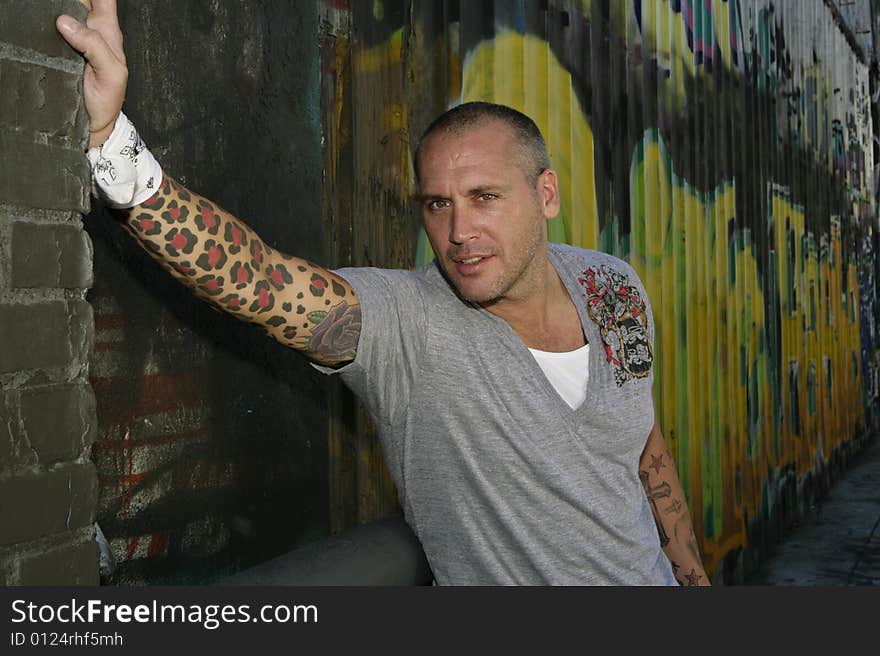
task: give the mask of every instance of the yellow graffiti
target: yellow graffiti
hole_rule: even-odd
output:
[[[782,355],[781,389],[783,414],[780,418],[780,462],[794,462],[799,476],[809,471],[820,461],[828,458],[835,447],[856,433],[862,416],[858,290],[855,263],[849,263],[846,277],[842,275],[842,247],[838,218],[833,218],[827,255],[820,261],[813,235],[805,231],[803,208],[791,202],[785,188],[773,187],[770,192],[770,204],[778,269]]]
[[[673,11],[669,0],[637,0],[641,5],[641,27],[640,34],[643,50],[652,54],[659,69],[667,73],[670,84],[660,87],[667,96],[668,107],[679,106],[686,97],[685,84],[687,77],[694,75],[697,70],[693,54],[688,46],[686,30],[679,14]]]
[[[862,418],[859,363],[858,294],[855,264],[848,264],[846,277],[841,272],[842,246],[839,229],[833,227],[829,244],[822,259],[813,235],[805,230],[804,210],[790,201],[786,190],[774,185],[767,194],[771,234],[753,236],[747,228],[735,228],[736,186],[734,180],[705,193],[695,188],[673,171],[671,158],[656,130],[648,130],[635,152],[630,177],[632,221],[631,262],[644,281],[654,309],[656,353],[655,405],[688,495],[707,566],[712,570],[731,549],[747,544],[745,518],[756,518],[767,498],[768,474],[794,463],[798,479],[829,458],[833,449],[856,433]],[[772,332],[765,315],[769,295],[778,299],[780,345],[771,344]],[[770,276],[761,276],[754,248],[755,240],[770,238]],[[767,279],[775,281],[775,288],[765,289]]]
[[[742,68],[742,56],[741,52],[742,36],[735,19],[736,3],[729,0],[716,0],[712,17],[713,21],[716,44],[721,54],[722,60],[727,69]],[[734,53],[738,59],[734,62]]]
[[[729,244],[729,228],[735,217],[736,186],[732,181],[706,193],[696,189],[672,171],[671,159],[655,130],[648,130],[638,146],[631,171],[632,245],[631,262],[643,279],[653,304],[657,347],[655,405],[689,498],[707,566],[712,570],[729,550],[745,544],[743,509],[753,514],[761,501],[760,485],[766,472],[758,446],[766,437],[762,431],[772,412],[768,395],[756,396],[755,389],[767,391],[768,355],[761,342],[765,333],[764,298],[758,283],[759,273],[749,234],[743,233],[738,243]],[[743,476],[742,464],[748,463],[754,476]]]

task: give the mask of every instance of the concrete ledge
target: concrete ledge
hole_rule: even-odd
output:
[[[400,586],[431,585],[433,576],[419,542],[401,515],[395,515],[310,544],[219,581],[214,585],[331,586]]]

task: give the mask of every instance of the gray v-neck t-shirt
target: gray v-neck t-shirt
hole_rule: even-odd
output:
[[[438,584],[676,585],[670,565],[660,547],[657,531],[638,473],[638,462],[655,418],[651,394],[654,326],[645,290],[631,266],[608,254],[550,243],[548,255],[575,303],[590,348],[587,399],[574,410],[560,397],[520,338],[505,321],[457,296],[434,263],[415,271],[351,268],[337,271],[354,287],[362,308],[362,327],[355,360],[339,370],[319,369],[338,374],[366,405],[377,427],[386,461],[407,520],[421,542]]]

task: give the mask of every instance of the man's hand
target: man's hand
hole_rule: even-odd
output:
[[[89,148],[101,145],[110,135],[123,104],[128,75],[123,47],[123,39],[118,21],[116,0],[81,0],[89,10],[85,27],[70,15],[61,15],[56,21],[57,28],[64,39],[75,49],[84,55],[86,62],[83,81],[85,106],[90,118],[90,131]]]

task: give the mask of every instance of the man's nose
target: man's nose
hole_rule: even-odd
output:
[[[479,236],[479,222],[476,213],[470,208],[460,205],[454,205],[451,218],[449,239],[451,243],[460,244],[475,239]]]

